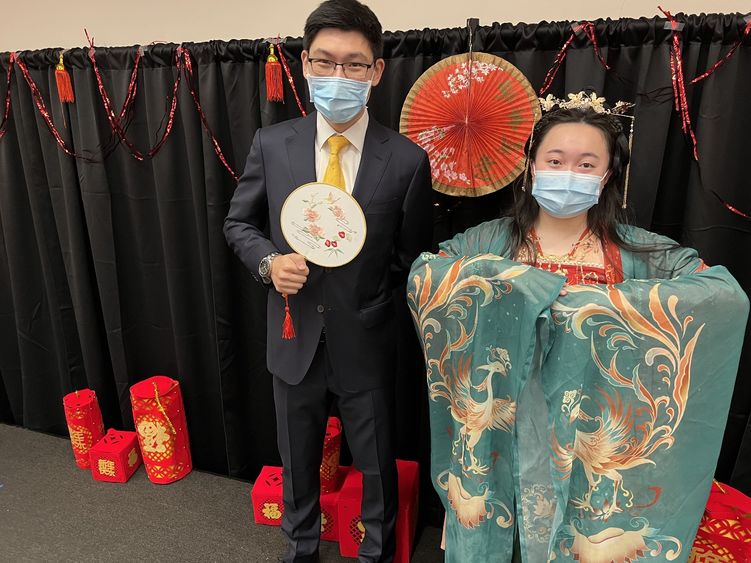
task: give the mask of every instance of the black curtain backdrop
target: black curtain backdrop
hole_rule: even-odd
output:
[[[60,435],[67,434],[61,396],[86,386],[97,391],[106,427],[133,428],[128,387],[153,374],[166,374],[181,381],[196,468],[252,480],[262,464],[278,464],[271,382],[265,367],[265,290],[255,283],[227,248],[221,228],[236,183],[215,155],[184,82],[180,86],[173,133],[154,159],[138,162],[114,139],[102,105],[92,67],[83,48],[68,52],[65,59],[75,87],[76,103],[62,107],[57,100],[54,73],[58,49],[18,53],[36,81],[67,144],[92,160],[66,157],[46,127],[17,66],[12,83],[12,110],[5,137],[0,140],[0,421]],[[751,37],[741,37],[745,23],[740,15],[676,16],[682,23],[684,70],[688,80],[710,68],[740,37],[743,46],[706,81],[687,89],[699,145],[701,178],[673,106],[669,55],[670,35],[661,19],[596,20],[596,39],[612,71],[603,69],[585,37],[575,39],[550,91],[558,96],[590,87],[611,101],[635,101],[636,126],[630,196],[634,224],[671,236],[697,249],[709,264],[725,264],[748,292],[751,287],[751,222],[729,212],[709,189],[739,209],[751,212],[749,181],[751,114]],[[241,171],[255,129],[300,115],[286,80],[286,104],[268,103],[265,98],[263,42],[243,40],[185,44],[193,56],[196,88],[208,120],[233,169]],[[468,31],[456,29],[385,33],[386,71],[369,104],[373,117],[396,130],[402,104],[414,81],[436,61],[467,50]],[[538,90],[558,51],[571,33],[571,21],[530,25],[495,24],[477,29],[473,49],[500,55],[518,67]],[[398,389],[399,456],[422,461],[426,478],[429,449],[422,359],[405,305],[401,311]],[[149,46],[142,61],[128,137],[143,151],[159,140],[175,74],[175,44]],[[747,338],[716,476],[751,494],[751,338]],[[435,243],[478,223],[496,216],[510,204],[510,189],[476,199],[435,195]],[[124,99],[137,47],[96,49],[105,85],[118,111]],[[301,97],[306,95],[299,62],[301,39],[291,39],[283,46]],[[0,54],[0,68],[4,77],[10,57]],[[423,492],[431,491],[425,478]]]

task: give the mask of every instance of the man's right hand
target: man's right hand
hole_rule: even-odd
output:
[[[271,267],[271,279],[274,286],[277,291],[282,294],[295,295],[301,289],[307,280],[309,273],[309,269],[303,256],[295,253],[276,256],[273,261]]]

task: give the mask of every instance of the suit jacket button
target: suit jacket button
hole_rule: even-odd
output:
[[[323,305],[318,305],[316,309],[318,313],[323,313],[325,309]]]

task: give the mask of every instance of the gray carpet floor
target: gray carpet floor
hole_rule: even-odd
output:
[[[126,562],[142,561],[175,562],[243,561],[248,562],[277,561],[284,549],[284,539],[279,528],[254,524],[250,497],[251,483],[195,471],[182,480],[169,485],[154,485],[148,479],[142,466],[126,484],[94,482],[89,471],[78,469],[75,464],[69,440],[0,424],[0,562],[87,562],[91,561]],[[443,561],[439,528],[427,527],[418,532],[417,544],[412,558],[413,563],[434,563]],[[354,560],[340,557],[337,543],[321,542],[321,562],[349,562]]]

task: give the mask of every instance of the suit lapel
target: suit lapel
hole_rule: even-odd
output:
[[[367,207],[378,187],[391,155],[388,145],[388,136],[385,129],[370,117],[368,127],[364,141],[363,152],[353,192],[353,196],[364,210]]]
[[[286,139],[289,168],[292,182],[292,190],[304,184],[316,181],[315,154],[316,113],[311,113],[305,118],[293,124],[294,133]]]

